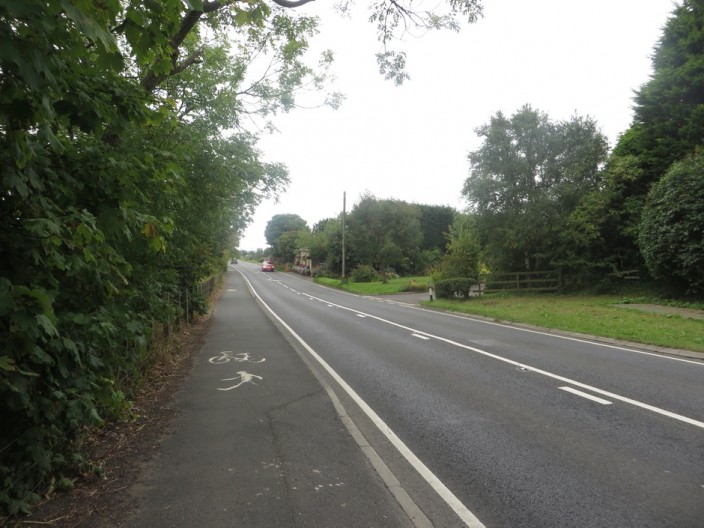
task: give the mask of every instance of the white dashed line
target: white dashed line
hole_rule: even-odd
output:
[[[560,387],[560,389],[574,394],[593,401],[599,403],[603,405],[609,405],[613,403],[608,400],[603,399],[567,386]]]

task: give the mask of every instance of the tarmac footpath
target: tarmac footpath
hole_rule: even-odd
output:
[[[135,510],[120,527],[267,527],[351,527],[412,527],[413,523],[344,425],[327,392],[248,291],[245,280],[231,269],[226,276],[226,290],[214,310],[212,326],[195,366],[173,404],[177,414],[169,430],[165,432],[157,457],[145,466],[129,493]]]

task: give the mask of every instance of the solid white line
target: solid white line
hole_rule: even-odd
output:
[[[613,403],[608,400],[603,399],[567,386],[563,386],[558,388],[563,390],[593,401],[599,403],[603,405],[609,405]]]
[[[418,334],[419,333],[412,333],[411,335],[414,337],[425,340],[430,340],[430,338],[426,336]]]
[[[242,276],[249,285],[250,290],[259,301],[279,322],[308,352],[330,375],[395,447],[436,492],[453,510],[469,528],[485,528],[484,524],[479,521],[472,513],[405,444],[375,412],[309,345],[285,322],[271,309],[257,293],[248,279],[243,274]]]

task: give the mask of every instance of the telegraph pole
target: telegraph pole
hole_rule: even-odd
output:
[[[341,276],[343,283],[345,280],[345,256],[346,234],[346,192],[343,191],[343,201],[342,224],[342,271]]]

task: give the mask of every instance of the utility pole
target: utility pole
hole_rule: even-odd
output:
[[[346,192],[343,191],[343,201],[342,224],[342,271],[341,276],[343,283],[345,280],[345,256],[346,234]]]

